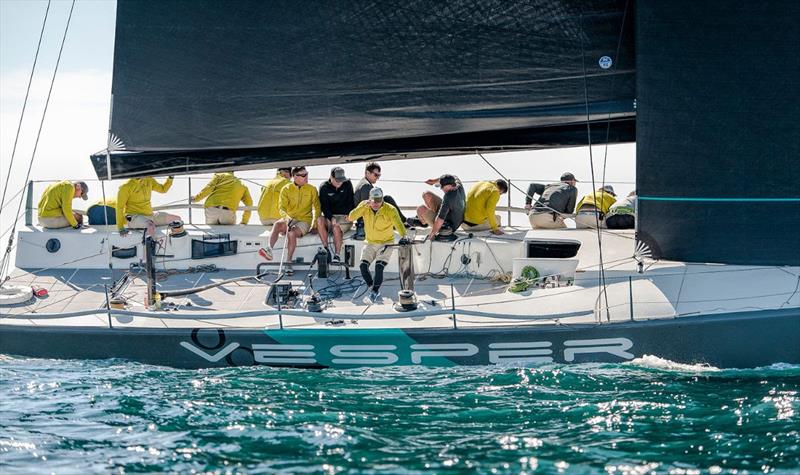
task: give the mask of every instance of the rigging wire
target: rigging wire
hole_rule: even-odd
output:
[[[24,182],[28,182],[38,147],[39,141],[43,127],[56,76],[58,71],[61,59],[75,4],[75,0],[72,0],[68,18],[66,24],[62,38],[56,62],[42,114],[28,168]],[[0,278],[4,279],[8,269],[10,252],[13,245],[14,234],[16,227],[16,220],[12,227],[12,231],[9,237],[9,243],[0,263]],[[16,215],[20,214],[23,200],[20,199]]]
[[[50,82],[50,87],[47,92],[47,98],[45,101],[42,116],[33,146],[33,152],[31,152],[31,159],[28,165],[28,172],[26,173],[24,182],[27,183],[30,178],[34,160],[36,157],[36,151],[39,147],[39,139],[42,135],[42,129],[44,126],[44,121],[47,116],[47,109],[50,104],[50,98],[53,92],[53,86],[55,83],[58,72],[58,67],[61,62],[61,56],[64,51],[64,44],[67,39],[67,33],[69,30],[69,26],[72,21],[72,13],[75,9],[75,0],[72,0],[69,10],[69,15],[67,18],[67,23],[64,29],[64,34],[61,38],[61,45],[58,51],[58,57],[56,60],[56,65],[53,71],[53,76]],[[8,238],[8,245],[0,263],[0,277],[7,281],[7,277],[3,277],[7,273],[10,260],[9,258],[14,241],[14,235],[17,225],[16,220],[11,228],[11,233]],[[17,215],[19,215],[22,208],[22,199],[20,199],[17,208]]]
[[[51,3],[52,1],[48,0],[46,9],[35,54],[34,60],[28,82],[21,112],[12,149],[11,157],[2,194],[2,199],[0,199],[0,214],[6,203],[6,196],[16,152],[19,137],[26,109],[30,91],[36,67],[44,33]]]
[[[584,103],[586,115],[586,127],[590,166],[592,185],[592,192],[596,199],[597,192],[593,158],[590,117],[588,93],[588,86],[585,51],[583,35],[583,15],[582,12],[580,16],[581,30],[580,40],[581,54],[581,58],[583,73],[584,99]],[[600,231],[599,213],[595,212],[595,219],[597,236],[599,259],[599,270],[598,283],[605,298],[606,304],[606,311],[607,321],[610,321],[610,311],[608,307],[608,301],[607,288],[605,278],[605,271],[603,263],[602,234]]]

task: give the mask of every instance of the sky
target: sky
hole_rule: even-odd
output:
[[[32,180],[84,179],[89,181],[91,202],[101,198],[99,186],[88,156],[105,148],[109,118],[116,2],[112,0],[77,0],[35,156],[33,148],[71,3],[67,0],[52,0],[36,70],[14,160],[7,200],[24,186],[28,165],[34,157],[31,175]],[[0,180],[0,187],[5,182],[26,90],[47,5],[47,0],[0,0]],[[529,181],[556,182],[563,171],[571,171],[578,177],[580,194],[591,192],[591,172],[588,147],[531,152],[516,152],[487,155],[493,165],[525,189]],[[425,159],[424,168],[419,161],[393,161],[383,163],[383,178],[388,179],[420,181],[448,172],[456,173],[463,181],[498,178],[497,174],[477,156]],[[601,180],[605,163],[606,182],[613,184],[622,197],[634,188],[635,166],[635,144],[593,147],[596,180]],[[382,187],[404,205],[418,204],[420,194],[429,187],[421,183],[405,184],[384,182]],[[180,179],[167,196],[154,196],[154,204],[163,204],[186,200],[188,189],[185,179]],[[16,201],[0,213],[0,233],[5,232],[16,209]],[[274,175],[274,169],[240,172],[241,177],[253,178],[257,182]],[[329,175],[328,167],[310,167],[311,183],[318,183]],[[363,175],[363,164],[347,164],[345,169],[349,176],[359,180]],[[107,196],[113,196],[121,182],[115,181],[103,185]],[[524,195],[514,190],[512,204],[522,206]],[[256,183],[247,183],[256,201],[260,193]],[[204,180],[195,176],[192,187],[195,194]],[[35,185],[34,204],[46,183]]]

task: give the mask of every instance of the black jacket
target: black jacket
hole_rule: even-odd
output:
[[[328,180],[319,186],[319,196],[322,214],[326,219],[331,219],[333,215],[347,215],[354,207],[354,193],[352,184],[349,180],[345,182],[337,189]]]

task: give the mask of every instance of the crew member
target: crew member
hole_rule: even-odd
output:
[[[576,179],[572,173],[566,172],[561,175],[560,182],[546,185],[538,183],[531,183],[528,188],[524,207],[529,211],[529,220],[533,229],[554,229],[565,228],[564,214],[573,214],[577,197]],[[540,196],[532,206],[533,197],[536,193]]]
[[[577,213],[575,217],[576,227],[580,229],[591,228],[596,228],[599,224],[602,228],[604,217],[616,200],[616,195],[612,185],[606,185],[581,198],[576,207]]]
[[[336,264],[342,263],[340,255],[343,241],[343,234],[351,229],[352,223],[347,221],[347,216],[354,207],[354,193],[351,181],[346,177],[344,169],[340,167],[334,167],[328,180],[321,184],[319,190],[319,197],[322,215],[318,217],[317,227],[322,244],[326,251],[330,254],[328,247],[328,234],[333,233],[334,251],[331,261]]]
[[[87,210],[88,224],[91,225],[116,225],[116,200],[112,198],[108,198],[105,200],[100,200],[90,206]]]
[[[165,193],[172,187],[173,177],[169,176],[163,185],[151,177],[133,178],[123,183],[118,190],[116,204],[116,224],[121,236],[127,234],[128,229],[145,229],[147,236],[154,236],[156,226],[163,226],[175,221],[182,221],[179,216],[163,212],[154,212],[151,203],[152,192]]]
[[[458,177],[450,174],[444,174],[437,178],[426,180],[426,185],[439,185],[444,193],[443,199],[431,191],[423,192],[424,205],[417,208],[418,221],[413,223],[432,227],[428,238],[446,241],[456,240],[455,230],[463,223],[466,197],[463,187]]]
[[[311,225],[320,214],[320,203],[317,189],[308,183],[308,172],[305,167],[300,166],[292,169],[293,182],[281,190],[279,200],[279,212],[281,217],[274,225],[270,237],[269,247],[260,249],[259,254],[267,260],[273,260],[273,248],[280,234],[287,234],[287,263],[284,268],[287,275],[293,275],[292,261],[298,240],[311,230]]]
[[[249,207],[254,205],[248,188],[231,172],[215,173],[211,181],[195,196],[191,198],[194,203],[206,198],[204,206],[206,225],[232,225],[236,223],[236,212],[240,202]],[[243,213],[241,222],[242,226],[248,224],[251,212],[247,207]]]
[[[258,212],[260,220],[263,225],[273,225],[280,218],[279,205],[279,198],[281,189],[291,182],[291,167],[283,167],[278,169],[274,178],[268,181],[262,190],[258,205]]]
[[[636,207],[637,201],[636,190],[632,190],[627,197],[617,200],[610,208],[608,213],[605,218],[605,224],[608,229],[635,229],[635,223]]]
[[[374,187],[369,194],[369,200],[363,201],[349,213],[348,219],[352,221],[360,218],[364,220],[365,236],[365,245],[362,250],[360,268],[363,279],[370,290],[369,298],[373,303],[379,298],[384,269],[392,255],[394,248],[386,245],[394,244],[394,236],[393,229],[399,233],[402,239],[406,234],[405,227],[396,208],[385,201],[381,188]],[[375,261],[375,278],[370,274],[369,267]]]
[[[38,224],[44,228],[53,229],[71,227],[78,230],[82,224],[82,215],[72,210],[72,200],[81,196],[82,200],[87,200],[88,187],[86,183],[81,181],[76,182],[62,181],[50,185],[45,189],[40,199],[38,206]]]
[[[495,214],[496,206],[501,194],[505,194],[508,190],[508,183],[503,179],[498,179],[494,181],[482,181],[475,184],[471,187],[466,197],[466,203],[464,215],[464,221],[461,228],[470,232],[490,230],[494,234],[502,236],[503,232],[500,228],[500,216]]]

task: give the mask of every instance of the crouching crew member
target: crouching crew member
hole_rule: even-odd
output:
[[[498,179],[494,181],[481,181],[472,186],[466,196],[466,204],[462,229],[472,232],[490,230],[494,234],[502,236],[503,232],[500,228],[500,216],[495,214],[496,206],[501,194],[505,194],[508,190],[508,185],[506,181],[502,179]]]
[[[38,205],[38,223],[44,228],[54,229],[70,227],[77,229],[82,225],[82,215],[72,210],[72,200],[79,197],[87,201],[88,185],[84,182],[76,182],[62,181],[51,185],[45,189]]]
[[[333,167],[329,180],[320,185],[319,194],[322,215],[318,217],[317,227],[322,244],[330,256],[328,245],[328,234],[333,233],[334,250],[332,261],[337,264],[341,263],[340,255],[343,241],[343,234],[350,230],[352,223],[347,221],[348,214],[354,207],[354,193],[352,184],[341,167]]]
[[[196,196],[192,197],[192,202],[197,202],[205,198],[204,208],[206,225],[234,225],[236,221],[236,212],[241,201],[247,208],[254,204],[248,189],[232,172],[215,173],[212,179]],[[245,209],[242,216],[241,225],[248,224],[251,213],[250,209]]]
[[[101,200],[91,205],[87,210],[88,224],[96,226],[99,225],[116,225],[116,199],[107,199],[105,200]]]
[[[381,176],[382,170],[380,165],[376,162],[369,162],[365,168],[364,178],[359,181],[354,190],[354,206],[362,202],[369,199],[369,193]],[[407,219],[404,215],[400,207],[390,195],[384,195],[384,202],[388,203],[396,208],[402,221],[406,223]],[[359,219],[356,223],[356,232],[352,239],[359,240],[364,240],[363,224],[363,220]]]
[[[369,299],[375,303],[380,294],[380,288],[383,281],[383,272],[393,253],[394,247],[388,246],[394,243],[394,229],[403,237],[406,235],[406,229],[395,207],[385,202],[383,193],[380,188],[371,188],[368,201],[363,201],[349,213],[348,220],[353,221],[360,218],[364,220],[365,234],[365,245],[362,250],[361,257],[360,270],[365,283],[370,289]],[[369,267],[375,261],[375,278],[370,274]]]
[[[283,167],[278,169],[275,177],[267,182],[262,191],[258,205],[258,213],[262,225],[274,225],[277,220],[280,219],[279,202],[280,193],[283,187],[291,183],[291,167]]]
[[[279,211],[282,218],[274,224],[270,237],[269,247],[260,249],[258,254],[266,260],[273,260],[273,249],[280,235],[285,233],[287,237],[286,249],[287,253],[287,259],[284,268],[287,275],[292,275],[294,271],[291,263],[298,240],[310,231],[312,225],[320,214],[320,203],[317,188],[308,183],[308,172],[304,166],[292,168],[293,182],[283,187],[280,193],[279,204]]]
[[[605,220],[605,224],[608,229],[634,229],[635,225],[636,205],[637,201],[636,190],[630,192],[627,197],[617,200],[610,208],[609,212],[606,216]]]
[[[565,172],[560,178],[560,182],[547,185],[536,183],[531,183],[528,188],[525,201],[525,207],[529,212],[529,220],[533,229],[553,229],[566,228],[563,214],[573,214],[577,197],[576,178],[571,172]],[[540,195],[535,204],[532,204],[534,194]]]
[[[428,238],[446,241],[456,240],[455,230],[463,223],[466,197],[463,186],[457,176],[445,174],[437,178],[426,180],[426,184],[440,186],[445,195],[441,197],[430,191],[424,191],[423,196],[424,205],[417,208],[418,219],[423,226],[432,226]]]
[[[576,228],[580,229],[595,228],[604,226],[604,219],[610,208],[616,202],[616,195],[611,185],[607,185],[581,198],[576,207],[576,217],[575,215]]]
[[[154,212],[151,203],[152,190],[161,193],[167,193],[173,182],[173,177],[171,176],[162,184],[151,177],[135,178],[129,180],[119,187],[116,203],[116,224],[121,236],[127,234],[128,229],[145,229],[148,236],[154,236],[156,226],[164,226],[174,221],[181,221],[180,216],[162,212]]]

